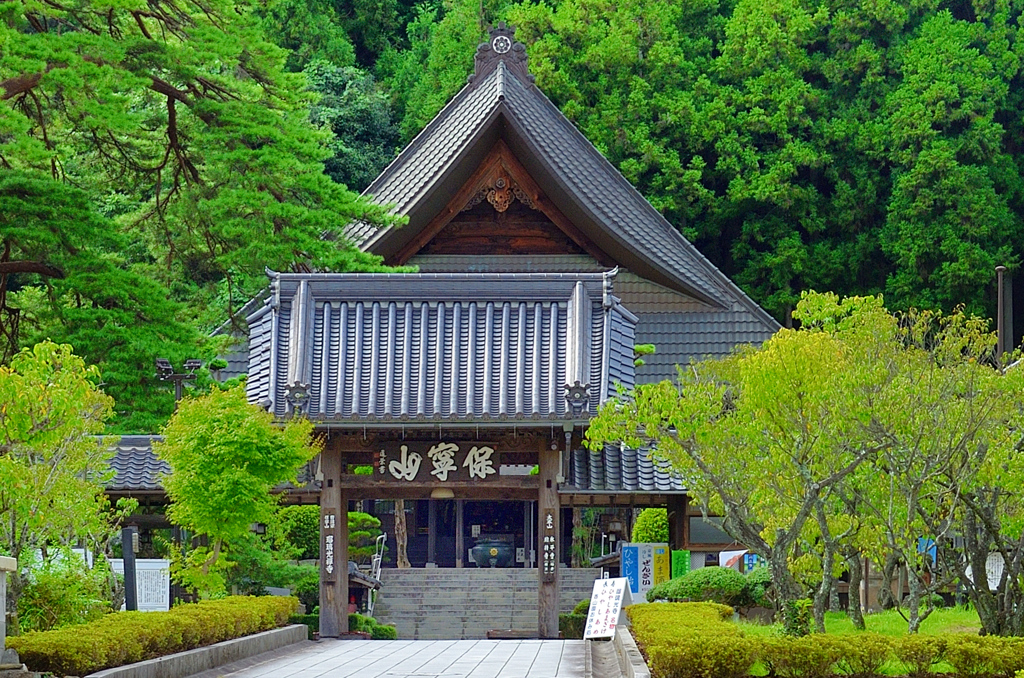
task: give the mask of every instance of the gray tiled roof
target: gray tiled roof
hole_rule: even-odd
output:
[[[162,440],[160,436],[137,435],[139,436],[122,436],[114,448],[114,455],[109,463],[116,474],[107,485],[107,490],[113,492],[157,492],[163,490],[159,476],[170,472],[170,467],[166,462],[157,458],[152,449],[153,440]]]
[[[520,158],[528,167],[535,166],[545,176],[533,178],[550,182],[546,189],[557,204],[556,194],[569,196],[573,210],[562,204],[563,212],[580,213],[584,220],[599,225],[600,234],[589,233],[593,239],[607,241],[606,250],[622,264],[639,272],[637,265],[648,266],[674,288],[684,290],[704,302],[729,311],[743,308],[773,332],[779,325],[713,265],[667,221],[575,127],[536,86],[515,76],[501,61],[495,69],[464,87],[364,192],[380,204],[393,204],[396,213],[410,216],[416,223],[402,229],[354,226],[348,234],[362,249],[380,253],[389,239],[410,237],[409,231],[424,224],[418,211],[467,158],[480,156],[473,144],[491,144],[496,135],[515,136],[515,148],[525,149],[530,158]]]
[[[613,491],[632,492],[684,492],[685,488],[681,478],[671,472],[668,463],[651,457],[649,448],[633,449],[617,445],[606,445],[603,451],[579,449],[573,451],[570,475],[566,483],[559,487],[559,492],[609,492]]]
[[[772,335],[763,325],[744,311],[662,313],[640,314],[636,330],[636,343],[641,344],[655,344],[656,354],[644,356],[645,365],[636,370],[636,383],[652,383],[675,378],[677,374],[676,365],[687,365],[691,359],[697,360],[727,355],[740,345],[746,344],[759,345]]]
[[[632,351],[636,318],[611,295],[612,273],[573,274],[273,274],[268,304],[247,319],[251,330],[248,396],[280,416],[289,415],[298,392],[305,416],[318,422],[437,421],[472,423],[589,419],[619,383],[628,388],[633,385]],[[574,416],[565,397],[565,385],[578,381],[589,388],[589,407]]]

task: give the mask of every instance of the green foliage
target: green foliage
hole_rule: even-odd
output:
[[[773,607],[772,592],[772,582],[770,570],[767,567],[761,566],[753,569],[746,573],[746,577],[747,596],[752,605],[766,607]]]
[[[936,636],[926,636],[918,634],[902,636],[894,642],[892,651],[894,656],[901,664],[909,678],[924,678],[930,675],[934,666],[941,660],[945,650],[945,638]]]
[[[288,620],[290,624],[302,624],[307,626],[307,639],[312,641],[314,632],[319,632],[319,614],[295,614],[290,616]]]
[[[636,519],[632,528],[631,541],[637,543],[669,543],[667,510],[663,508],[648,508],[642,510]]]
[[[586,627],[587,614],[575,612],[567,614],[559,614],[559,629],[561,636],[566,639],[583,639]]]
[[[271,535],[260,535],[250,531],[241,536],[228,541],[226,550],[229,554],[232,565],[225,573],[225,587],[242,595],[265,595],[267,587],[281,587],[296,590],[300,583],[312,576],[318,576],[318,569],[310,565],[296,565],[298,551],[285,542],[274,540]]]
[[[319,577],[319,572],[315,570],[306,574],[296,585],[294,591],[299,600],[305,607],[307,611],[311,611],[319,605],[320,582]]]
[[[79,555],[68,551],[32,570],[17,602],[17,619],[22,632],[35,631],[47,631],[94,620],[111,611],[111,591],[104,570],[107,566],[105,560],[90,570]]]
[[[582,615],[586,616],[589,612],[590,603],[590,599],[584,599],[577,603],[574,607],[572,611],[573,614]]]
[[[734,607],[750,605],[747,581],[742,574],[730,568],[715,566],[709,566],[690,571],[680,577],[657,584],[647,592],[647,600],[653,602],[657,600],[707,602],[713,602]]]
[[[283,626],[294,611],[297,601],[293,598],[267,596],[258,598],[236,597],[177,606],[166,612],[119,612],[106,615],[90,623],[53,631],[29,633],[8,639],[8,646],[16,649],[22,659],[33,671],[53,673],[60,676],[87,675],[103,669],[134,663]]]
[[[675,678],[737,678],[746,674],[755,662],[755,645],[743,637],[736,627],[725,620],[732,615],[732,608],[708,603],[679,603],[681,604],[634,605],[627,608],[633,631],[647,658],[653,674]]]
[[[783,601],[780,609],[783,626],[782,631],[785,636],[800,637],[807,636],[810,632],[812,619],[811,610],[812,602],[807,599]]]
[[[642,367],[645,363],[642,356],[648,355],[652,355],[656,352],[656,348],[654,344],[636,344],[634,347],[634,367]]]
[[[318,101],[310,109],[311,120],[317,128],[331,130],[333,138],[329,143],[332,156],[325,161],[325,172],[336,182],[360,191],[366,188],[399,151],[399,131],[392,118],[390,103],[386,95],[377,85],[372,76],[352,67],[342,67],[327,61],[314,61],[305,68],[309,89],[320,95]]]
[[[272,523],[273,530],[281,534],[282,538],[298,550],[298,557],[302,559],[319,559],[320,531],[319,525],[320,511],[319,505],[291,505],[278,508]]]
[[[103,493],[104,483],[110,478],[108,442],[97,438],[111,414],[112,400],[98,388],[99,372],[73,353],[70,346],[45,341],[15,355],[9,366],[0,365],[0,551],[29,566],[37,550],[48,548],[52,555],[80,542],[101,552],[114,531],[117,520],[136,506],[134,501],[123,502],[113,512]],[[8,602],[14,609],[26,583],[19,572],[10,577]],[[41,563],[40,576],[50,582],[47,572],[50,563]],[[49,623],[43,611],[34,617],[44,624]],[[65,618],[65,612],[54,613],[54,624]],[[38,589],[39,600],[51,594]]]
[[[218,562],[222,549],[248,535],[251,522],[271,522],[276,501],[271,491],[278,483],[294,479],[297,469],[319,451],[310,438],[312,426],[307,419],[294,419],[281,428],[273,423],[273,415],[247,402],[243,386],[223,391],[215,391],[203,397],[183,400],[163,433],[163,441],[155,445],[156,454],[169,463],[173,472],[163,482],[172,501],[167,517],[196,534],[208,535],[211,545],[177,557],[171,573],[177,580],[208,594],[224,590],[223,569],[229,566],[229,561]]]
[[[370,631],[371,639],[378,640],[398,640],[398,635],[396,627],[392,625],[381,625],[374,625]]]
[[[348,614],[349,632],[370,632],[372,628],[377,624],[374,618],[356,613],[352,613]]]
[[[788,637],[761,638],[759,651],[760,659],[769,666],[774,675],[778,675],[784,678],[830,678],[842,656],[846,645],[842,640],[830,636],[818,634],[812,636],[805,634],[792,634]]]

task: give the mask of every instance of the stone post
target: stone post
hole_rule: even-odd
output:
[[[16,572],[17,566],[17,561],[13,558],[0,556],[0,655],[5,648],[6,626],[6,585],[8,572]]]

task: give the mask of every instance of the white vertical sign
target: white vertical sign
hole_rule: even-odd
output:
[[[613,637],[617,625],[628,626],[628,621],[623,608],[632,603],[627,578],[595,579],[584,635],[584,639]]]

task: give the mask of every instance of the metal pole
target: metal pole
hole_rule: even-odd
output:
[[[997,277],[997,356],[1000,362],[1001,362],[1006,351],[1006,329],[1004,323],[1005,304],[1004,295],[1004,274],[1007,270],[1007,267],[1001,265],[996,267]]]

